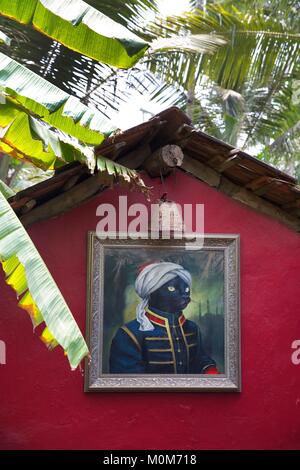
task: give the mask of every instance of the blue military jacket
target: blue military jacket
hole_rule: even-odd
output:
[[[139,373],[162,374],[169,374],[204,373],[205,369],[211,366],[216,367],[215,361],[205,354],[202,347],[200,330],[194,322],[185,318],[183,314],[176,315],[152,310],[147,310],[146,314],[154,327],[152,331],[139,331],[140,325],[136,319],[126,324],[119,329],[112,341],[110,355],[110,372],[122,374],[126,373],[133,374]]]

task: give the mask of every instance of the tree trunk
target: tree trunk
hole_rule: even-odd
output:
[[[190,54],[192,63],[192,72],[190,75],[190,79],[188,85],[187,96],[187,100],[186,113],[193,123],[194,124],[196,124],[193,119],[196,102],[195,91],[195,80],[196,58],[196,54]],[[196,9],[204,11],[206,6],[206,0],[197,0],[195,3],[195,7]]]

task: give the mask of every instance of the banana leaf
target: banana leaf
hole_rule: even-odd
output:
[[[11,40],[6,34],[1,31],[0,32],[0,44],[2,43],[8,46],[10,46],[11,42]]]
[[[44,323],[44,327],[41,336],[42,341],[51,349],[59,345],[63,348],[68,358],[71,368],[75,369],[80,363],[84,357],[88,355],[88,349],[85,341],[73,316],[46,266],[30,238],[4,196],[3,192],[4,184],[0,186],[0,259],[5,275],[6,283],[14,289],[19,300],[19,306],[28,312],[35,327]]]
[[[77,98],[70,95],[36,74],[22,65],[0,52],[0,93],[15,103],[36,116],[41,118],[52,126],[61,130],[75,137],[86,144],[95,145],[99,145],[104,139],[105,135],[113,130],[113,126],[103,114],[96,110],[92,110],[86,106]]]
[[[103,14],[83,1],[77,0],[0,0],[0,14],[24,24],[31,24],[36,29],[47,36],[63,44],[71,49],[101,62],[120,68],[130,68],[143,56],[148,47],[147,43],[118,23]]]
[[[103,173],[103,184],[112,185],[116,181],[117,181],[126,186],[136,187],[139,191],[145,194],[148,199],[149,196],[150,188],[146,186],[143,180],[136,171],[130,169],[100,155],[97,156],[96,167],[98,171]]]
[[[15,195],[15,192],[9,187],[0,179],[0,191],[5,197],[7,199]]]
[[[79,161],[87,165],[92,173],[96,169],[103,173],[103,183],[113,184],[117,180],[125,185],[134,186],[143,192],[147,193],[148,189],[141,178],[136,172],[114,162],[104,157],[98,156],[96,160],[94,153],[94,147],[82,144],[77,139],[49,126],[48,124],[21,111],[12,103],[8,103],[0,104],[0,151],[11,156],[23,161],[29,161],[38,167],[44,170],[53,170],[65,164],[75,161]]]
[[[84,163],[93,171],[95,167],[95,161],[93,147],[81,143],[75,138],[55,129],[42,121],[29,115],[21,110],[11,102],[0,104],[0,151],[18,159],[25,161],[29,161],[43,170],[54,169],[62,165],[76,160]]]

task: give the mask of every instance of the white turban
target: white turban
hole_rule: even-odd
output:
[[[166,283],[178,276],[185,281],[188,286],[191,286],[192,281],[190,273],[181,266],[171,262],[159,262],[147,265],[140,273],[137,278],[135,284],[135,289],[137,293],[142,300],[138,305],[136,309],[136,318],[140,325],[139,330],[144,331],[149,331],[155,329],[145,313],[146,308],[147,310],[150,295]]]

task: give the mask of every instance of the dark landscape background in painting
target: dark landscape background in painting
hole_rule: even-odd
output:
[[[135,318],[135,310],[140,298],[135,294],[134,285],[139,266],[147,262],[164,261],[170,261],[180,264],[191,273],[193,281],[192,287],[191,302],[184,312],[185,317],[194,321],[200,326],[205,351],[216,361],[220,372],[224,373],[224,258],[223,251],[215,250],[196,250],[190,251],[180,248],[161,248],[146,246],[134,247],[105,247],[105,265],[104,288],[105,286],[103,341],[103,373],[108,373],[109,352],[112,339],[119,327]]]

